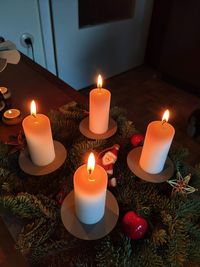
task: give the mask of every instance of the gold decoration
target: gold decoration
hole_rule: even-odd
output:
[[[189,185],[188,184],[191,178],[191,173],[187,175],[184,177],[182,177],[181,173],[178,171],[176,175],[176,179],[166,181],[173,187],[172,194],[176,193],[189,194],[193,193],[199,189],[193,187]]]

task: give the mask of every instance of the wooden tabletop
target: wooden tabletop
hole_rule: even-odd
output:
[[[36,63],[35,63],[26,56],[22,55],[20,62],[16,65],[8,64],[6,68],[3,72],[0,72],[0,85],[8,88],[11,92],[11,107],[20,109],[24,117],[30,113],[30,103],[33,98],[36,101],[38,113],[48,114],[51,109],[56,109],[61,106],[71,101],[75,101],[83,104],[87,104],[87,99],[61,80]],[[1,122],[0,123],[0,140],[7,141],[9,135],[18,133],[21,125],[13,126],[8,126]]]
[[[36,101],[38,113],[48,114],[51,109],[56,109],[65,104],[71,101],[75,101],[82,104],[87,104],[87,99],[61,80],[25,56],[23,54],[18,65],[8,65],[4,71],[0,73],[0,85],[8,88],[11,92],[11,98],[10,103],[12,108],[17,108],[21,110],[23,117],[30,114],[30,102],[33,98]],[[27,266],[21,254],[14,249],[14,242],[4,223],[0,216],[0,266],[4,267],[13,266],[20,267]],[[0,121],[0,141],[7,141],[10,135],[14,135],[18,133],[21,128],[21,123],[14,126],[9,126]]]

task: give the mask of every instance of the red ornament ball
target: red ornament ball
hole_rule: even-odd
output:
[[[133,134],[131,137],[131,144],[134,146],[132,147],[136,147],[142,145],[144,140],[144,135],[139,133],[135,133],[137,134]]]
[[[128,237],[136,240],[142,238],[146,232],[148,227],[147,221],[139,216],[134,212],[132,211],[128,211],[124,216],[122,220],[122,227],[123,231]]]

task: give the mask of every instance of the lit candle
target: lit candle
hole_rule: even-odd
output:
[[[97,88],[93,89],[90,93],[89,114],[89,127],[90,131],[96,134],[101,134],[105,133],[108,129],[109,119],[110,103],[111,97],[111,93],[106,89],[102,88],[102,79],[100,74],[98,77]]]
[[[88,163],[81,166],[77,169],[74,175],[74,188],[75,208],[76,214],[78,218],[82,223],[89,224],[94,224],[101,220],[104,215],[105,209],[106,192],[107,188],[107,183],[108,179],[106,171],[99,165],[95,164],[95,160],[94,155],[95,154],[91,153],[88,159]]]
[[[10,120],[12,120],[18,118],[21,114],[20,110],[16,109],[8,109],[10,110],[6,110],[3,115],[5,119]]]
[[[147,172],[152,174],[156,174],[161,172],[163,170],[166,159],[173,139],[175,132],[175,131],[172,125],[167,122],[169,117],[169,112],[170,111],[166,110],[163,116],[162,121],[154,121],[149,124],[147,130],[141,155],[139,163],[142,169]]]
[[[26,138],[27,143],[30,155],[31,158],[33,163],[38,166],[44,166],[49,164],[53,161],[55,157],[55,153],[50,124],[49,118],[43,114],[36,114],[36,106],[34,101],[32,101],[31,104],[31,115],[28,116],[24,119],[22,124]]]

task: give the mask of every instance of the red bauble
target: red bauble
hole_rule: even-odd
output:
[[[144,219],[138,216],[135,212],[131,211],[128,211],[124,216],[122,220],[122,224],[123,232],[130,238],[135,239],[139,239],[143,237],[147,230],[148,226],[147,221]]]
[[[131,144],[134,146],[132,147],[136,147],[142,145],[144,140],[144,135],[139,133],[135,134],[134,133],[131,137]]]

